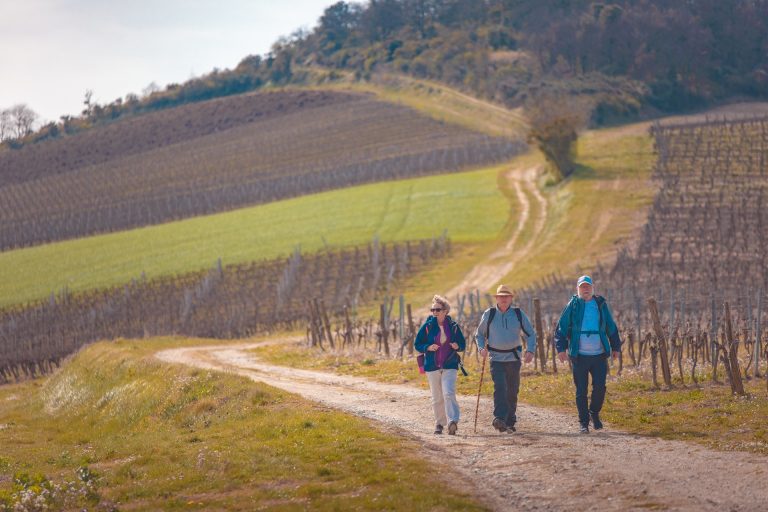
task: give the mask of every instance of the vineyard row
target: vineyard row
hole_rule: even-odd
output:
[[[229,339],[282,330],[300,329],[304,326],[306,305],[315,297],[332,316],[345,310],[353,312],[360,306],[390,291],[407,277],[425,267],[428,263],[450,254],[450,242],[446,237],[441,238],[396,244],[371,243],[367,247],[308,255],[297,252],[285,259],[228,266],[219,263],[212,270],[148,281],[140,278],[124,286],[73,295],[63,292],[43,302],[9,308],[0,312],[0,381],[10,381],[43,374],[58,366],[63,358],[92,341],[174,334]]]

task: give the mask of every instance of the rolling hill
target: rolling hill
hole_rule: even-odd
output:
[[[409,108],[375,99],[369,94],[321,91],[284,91],[231,97],[169,109],[119,121],[107,127],[0,153],[0,250],[133,228],[223,211],[356,184],[455,171],[505,161],[526,148],[522,141],[490,136],[453,125],[438,122]]]

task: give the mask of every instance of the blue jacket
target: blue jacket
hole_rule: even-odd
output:
[[[585,301],[574,294],[562,313],[555,334],[555,344],[558,353],[567,350],[570,357],[577,357],[579,353],[579,343],[585,307]],[[606,354],[610,355],[612,351],[620,352],[622,343],[619,332],[606,301],[602,296],[595,295],[592,299],[597,301],[599,316],[599,335]]]
[[[437,365],[436,356],[437,352],[427,351],[427,347],[435,343],[435,339],[440,331],[436,317],[430,315],[419,330],[415,338],[414,345],[415,350],[425,354],[424,370],[428,372],[440,369]],[[452,320],[448,315],[445,320],[450,330],[450,342],[458,344],[459,350],[457,351],[450,348],[450,354],[446,357],[442,369],[458,369],[458,364],[459,360],[458,353],[464,351],[466,346],[466,342],[462,332],[457,323]]]

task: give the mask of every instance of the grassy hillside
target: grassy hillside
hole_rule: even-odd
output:
[[[422,485],[424,475],[435,471],[434,462],[426,461],[413,443],[378,432],[367,421],[320,407],[287,393],[239,377],[159,363],[151,355],[161,347],[200,344],[206,341],[178,338],[94,344],[77,355],[65,368],[46,380],[0,387],[0,506],[12,509],[13,495],[27,485],[26,494],[39,495],[46,486],[53,490],[46,503],[51,510],[110,509],[115,506],[121,510],[253,510],[259,508],[330,510],[348,509],[429,510],[483,510],[462,490]]]
[[[453,259],[430,270],[404,288],[409,301],[420,304],[435,290],[456,284],[478,261],[504,243],[522,213],[522,203],[501,171],[513,168],[543,168],[543,159],[535,153],[517,158],[512,164],[476,176],[471,173],[374,185],[340,191],[164,225],[0,254],[0,306],[43,297],[66,286],[75,291],[122,283],[143,273],[150,277],[210,267],[220,256],[227,264],[287,254],[297,245],[310,252],[321,247],[368,243],[375,234],[383,240],[400,240],[434,236],[447,229],[454,242],[460,242]],[[542,176],[540,184],[544,205],[526,191],[522,191],[531,209],[517,245],[530,244],[531,253],[519,261],[508,275],[498,277],[516,287],[524,287],[554,272],[571,273],[576,265],[589,267],[597,261],[610,261],[619,245],[635,237],[653,193],[649,179],[653,156],[646,123],[585,133],[579,143],[580,171],[560,185],[548,186]],[[394,76],[365,85],[340,82],[333,87],[375,94],[389,102],[400,102],[438,119],[468,126],[477,132],[518,137],[525,125],[519,114],[430,82]],[[450,206],[433,215],[434,205],[451,197]],[[423,190],[430,190],[435,196],[425,196]]]
[[[305,70],[314,81],[323,83],[323,89],[371,93],[385,101],[405,105],[442,122],[463,126],[468,129],[493,136],[506,137],[512,139],[525,139],[528,125],[522,107],[511,109],[461,92],[444,84],[397,73],[377,72],[366,82],[356,80],[351,72],[334,71],[335,80],[331,82],[326,81],[331,72],[319,70],[316,66]]]
[[[446,263],[426,270],[404,288],[407,300],[416,305],[426,305],[434,293],[447,291],[458,283],[478,263],[487,262],[489,257],[507,244],[512,232],[520,227],[520,235],[512,252],[506,258],[515,258],[515,263],[506,275],[497,274],[480,291],[491,293],[501,281],[517,289],[528,287],[555,273],[577,277],[577,267],[582,270],[594,268],[598,262],[611,263],[620,247],[634,243],[638,237],[655,193],[655,186],[650,179],[654,158],[651,137],[647,133],[648,123],[640,123],[622,127],[590,131],[582,135],[578,149],[580,167],[573,176],[557,185],[550,185],[544,171],[544,158],[535,152],[516,158],[507,168],[513,172],[531,169],[538,173],[538,197],[528,189],[520,188],[521,199],[504,173],[499,173],[498,190],[503,193],[509,205],[506,223],[496,238],[458,248],[457,253]],[[489,204],[484,214],[488,218],[499,218],[505,213]],[[489,262],[501,266],[506,262],[502,260]],[[528,216],[522,214],[527,204]]]
[[[623,127],[590,131],[584,134],[578,142],[578,170],[568,179],[555,186],[547,185],[542,179],[542,193],[546,201],[545,211],[538,211],[536,215],[546,220],[540,232],[526,232],[522,240],[532,243],[534,248],[530,256],[522,261],[504,278],[516,288],[525,287],[553,273],[577,276],[577,267],[593,268],[597,262],[610,263],[620,248],[636,239],[645,220],[656,190],[650,179],[655,156],[647,122]],[[528,164],[535,165],[537,158],[533,156]]]
[[[368,243],[376,235],[383,241],[408,240],[438,236],[446,229],[454,243],[494,240],[507,222],[508,202],[497,187],[497,177],[501,166],[478,171],[381,183],[328,192],[235,211],[128,231],[0,253],[0,306],[42,298],[65,287],[75,291],[124,283],[145,273],[148,278],[212,267],[219,257],[228,264],[287,255],[297,246],[309,252],[327,246],[347,246]],[[488,212],[502,212],[489,216]]]
[[[371,94],[303,90],[254,94],[211,101],[131,118],[98,129],[0,154],[0,250],[133,228],[253,205],[358,184],[456,171],[505,161],[525,147],[521,142],[492,137],[451,124],[440,123],[409,108],[377,100]]]

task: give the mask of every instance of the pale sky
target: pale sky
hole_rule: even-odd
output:
[[[162,88],[169,83],[179,83],[217,69],[231,69],[248,54],[265,55],[280,36],[287,36],[300,28],[311,29],[316,25],[325,8],[338,0],[0,0],[0,110],[24,102],[40,115],[42,121],[53,121],[66,114],[79,115],[83,108],[83,100],[87,89],[93,90],[93,99],[100,104],[108,103],[129,93],[140,94],[153,81]]]

